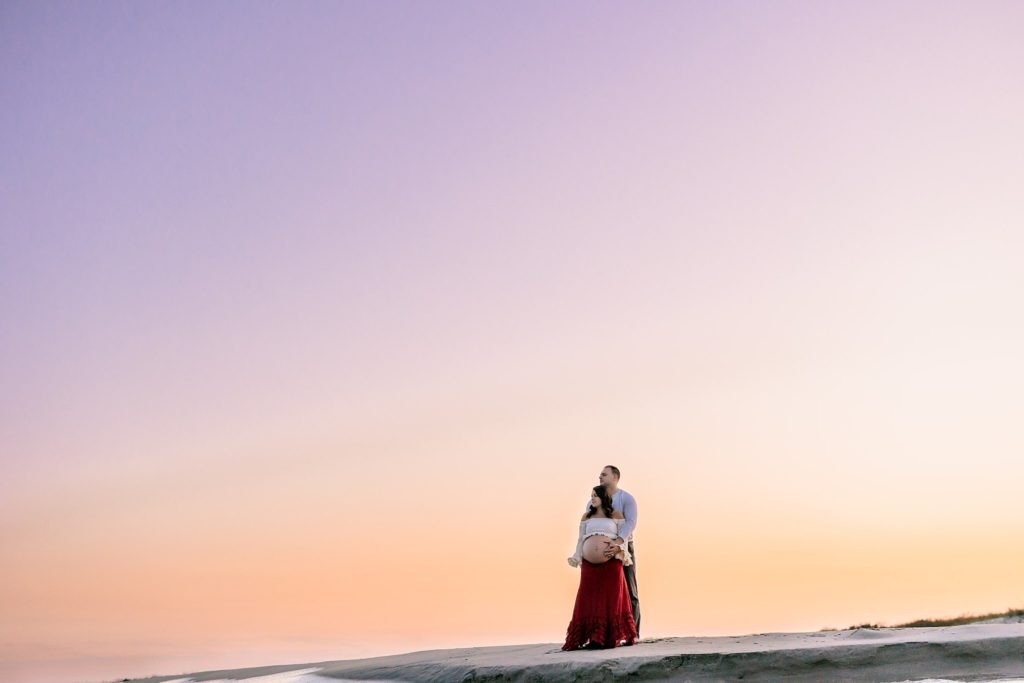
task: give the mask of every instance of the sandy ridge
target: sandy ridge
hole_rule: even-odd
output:
[[[1024,676],[1024,623],[986,623],[943,627],[862,629],[801,633],[767,633],[733,636],[646,639],[634,646],[609,650],[561,652],[557,643],[435,650],[379,657],[186,674],[191,681],[235,680],[292,670],[318,668],[317,675],[340,679],[411,681],[418,683],[447,683],[453,681],[545,681],[558,682],[631,680],[712,682],[719,681],[894,681],[925,677],[966,679]],[[178,675],[136,680],[140,683],[156,683],[182,677]]]

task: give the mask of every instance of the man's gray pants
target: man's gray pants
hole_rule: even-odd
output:
[[[631,608],[637,631],[637,636],[639,639],[640,627],[640,609],[635,570],[636,568],[636,558],[633,541],[629,541],[627,545],[628,550],[632,558],[633,564],[628,566],[623,565],[623,571],[626,583],[630,594]]]

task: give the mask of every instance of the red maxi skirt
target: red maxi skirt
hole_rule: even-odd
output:
[[[624,575],[622,562],[616,558],[603,563],[594,564],[584,559],[580,563],[581,576],[571,621],[567,629],[566,640],[561,650],[588,648],[613,648],[619,645],[634,645],[637,634],[634,619],[632,615],[630,597]]]

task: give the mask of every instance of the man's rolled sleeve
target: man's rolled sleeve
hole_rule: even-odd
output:
[[[622,511],[625,518],[625,522],[620,533],[622,538],[628,541],[630,536],[635,528],[637,523],[637,505],[634,497],[630,494],[623,495],[622,506]]]

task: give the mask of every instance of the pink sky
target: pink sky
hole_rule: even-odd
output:
[[[579,576],[564,560],[573,550],[579,510],[602,465],[617,464],[641,511],[635,546],[645,637],[807,630],[1024,606],[1021,514],[1024,252],[1024,5],[1015,2],[777,3],[52,3],[6,2],[0,10],[0,596],[0,678],[43,683],[360,656],[438,647],[562,640]]]

